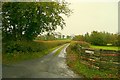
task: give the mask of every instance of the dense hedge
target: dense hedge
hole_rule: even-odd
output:
[[[63,44],[69,42],[67,41],[9,41],[11,42],[3,43],[3,46],[2,50],[3,48],[3,53],[15,53],[19,52],[20,54],[20,52],[29,53],[34,52],[38,52],[52,48]]]
[[[31,42],[27,41],[29,42],[25,41],[11,41],[9,42],[2,45],[4,45],[3,50],[4,53],[8,53],[21,52],[37,52],[45,49],[45,46],[44,48],[43,44],[35,42]]]

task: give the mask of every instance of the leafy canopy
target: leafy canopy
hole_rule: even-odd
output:
[[[63,27],[65,24],[64,20],[62,16],[63,14],[67,16],[69,16],[71,12],[71,11],[68,7],[68,3],[64,2],[59,3],[55,2],[15,2],[17,3],[11,2],[5,2],[7,3],[3,3],[2,8],[2,25],[3,37],[4,41],[11,40],[32,40],[37,36],[43,33],[44,32],[50,32],[56,30],[59,25],[63,30]]]

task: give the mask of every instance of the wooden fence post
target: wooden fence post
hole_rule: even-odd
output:
[[[102,49],[100,49],[99,52],[100,53],[99,56],[99,70],[102,70],[102,63],[101,65],[102,58],[102,54],[101,56],[102,52]]]

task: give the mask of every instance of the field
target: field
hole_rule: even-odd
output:
[[[68,40],[61,40],[47,41],[41,41],[37,40],[39,41],[29,42],[19,42],[21,43],[17,42],[16,41],[15,46],[13,45],[9,45],[12,50],[12,51],[7,50],[10,52],[4,53],[3,52],[2,58],[3,58],[2,62],[4,63],[2,64],[12,64],[18,62],[20,62],[26,60],[34,59],[42,57],[48,54],[54,50],[58,47],[70,41]],[[21,47],[24,46],[26,47]],[[16,46],[17,44],[17,48]]]
[[[112,46],[99,46],[91,45],[90,47],[95,49],[99,49],[108,50],[116,50],[120,49],[120,47]]]

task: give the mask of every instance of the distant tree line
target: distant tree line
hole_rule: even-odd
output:
[[[94,31],[92,32],[90,33],[92,34],[87,33],[84,35],[76,35],[73,39],[73,40],[80,41],[85,41],[90,43],[94,45],[106,46],[107,45],[119,46],[120,44],[120,42],[118,38],[120,38],[118,36],[120,35],[111,33],[106,32],[102,32]]]
[[[58,40],[71,39],[71,36],[67,35],[68,36],[63,35],[60,33],[61,34],[57,34],[51,33],[52,34],[48,33],[50,34],[39,35],[38,38],[37,36],[35,40]]]

